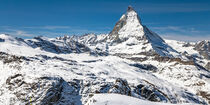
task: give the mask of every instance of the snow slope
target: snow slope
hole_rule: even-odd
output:
[[[68,83],[79,81],[83,84],[78,84],[76,85],[82,88],[76,88],[81,92],[77,93],[83,97],[78,99],[82,101],[81,103],[85,104],[88,99],[88,95],[99,91],[107,93],[108,91],[112,93],[112,87],[115,83],[118,78],[124,79],[129,83],[125,86],[128,87],[127,91],[130,91],[133,97],[142,98],[148,100],[151,95],[146,95],[147,91],[154,92],[156,98],[151,98],[151,100],[159,100],[163,102],[180,103],[199,103],[204,101],[200,97],[196,96],[196,91],[199,89],[205,91],[209,91],[209,83],[207,77],[205,80],[204,78],[200,79],[197,75],[204,74],[208,74],[208,72],[200,71],[195,71],[197,70],[194,66],[186,66],[178,65],[172,68],[173,62],[167,64],[155,61],[149,60],[141,63],[126,59],[121,58],[116,56],[92,56],[88,53],[81,53],[77,54],[73,53],[69,54],[59,54],[48,52],[40,50],[33,56],[24,56],[29,60],[18,62],[5,63],[2,60],[0,65],[1,71],[1,79],[0,84],[2,88],[2,94],[0,97],[2,104],[5,102],[12,103],[19,103],[23,102],[12,92],[15,90],[8,90],[10,86],[9,84],[5,83],[11,76],[13,77],[18,74],[22,74],[21,80],[28,84],[32,84],[36,83],[37,79],[44,77],[57,77],[61,78]],[[153,73],[153,69],[150,70],[146,65],[144,66],[143,64],[152,64],[157,67],[158,71]],[[194,84],[200,81],[205,82],[205,85],[199,86],[189,86],[189,84]],[[145,91],[145,96],[141,96],[138,92],[138,89]],[[68,97],[72,93],[67,90],[61,93],[63,94],[67,94]],[[30,94],[36,94],[30,91],[29,90],[29,95],[23,96],[25,100]],[[186,75],[184,69],[191,67],[192,71],[186,71]],[[42,96],[33,96],[32,100],[36,100],[37,97],[44,97]],[[20,87],[17,91],[22,92],[24,88]],[[46,89],[40,89],[39,92],[46,92]],[[166,70],[170,67],[173,69],[170,71]],[[168,97],[163,98],[163,93]],[[189,79],[189,81],[185,81],[185,77]],[[13,102],[8,100],[15,98]],[[107,90],[103,90],[104,85]],[[144,88],[138,87],[142,85]],[[176,69],[178,68],[182,70],[182,71]],[[63,98],[67,101],[69,99]],[[72,97],[78,97],[77,96],[70,96]],[[188,78],[192,76],[194,78]],[[39,100],[34,102],[40,102]],[[66,102],[61,104],[67,104]],[[179,77],[181,73],[181,78]],[[10,55],[7,56],[10,58]]]
[[[176,50],[186,56],[189,56],[191,60],[192,58],[195,59],[195,62],[203,66],[204,67],[209,65],[210,60],[208,59],[210,56],[210,51],[208,51],[208,50],[210,46],[210,44],[207,43],[210,43],[209,41],[201,41],[196,43],[194,42],[185,42],[173,40],[165,40],[167,44],[168,44],[174,48]],[[209,68],[207,67],[205,68],[209,70]]]
[[[94,94],[93,97],[90,98],[86,105],[175,105],[173,104],[166,103],[154,102],[149,102],[141,99],[133,98],[128,96],[116,94]],[[197,104],[178,104],[181,105],[199,105]]]

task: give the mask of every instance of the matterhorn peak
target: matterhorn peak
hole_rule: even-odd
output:
[[[107,36],[107,40],[111,45],[115,45],[123,43],[131,43],[132,41],[132,44],[127,44],[130,45],[147,45],[147,46],[150,51],[154,51],[159,54],[157,55],[172,57],[179,56],[180,54],[172,48],[166,44],[164,40],[158,35],[150,30],[150,29],[143,25],[142,24],[140,19],[136,11],[130,6],[128,6],[127,12],[124,14],[122,16],[118,22],[116,24],[113,30],[110,32],[108,38]],[[141,50],[140,49],[138,53],[142,52],[145,53],[145,51]],[[143,49],[145,47],[139,46]],[[172,52],[173,52],[173,54],[169,53]],[[131,47],[133,46],[128,46]],[[151,47],[148,47],[149,46]]]
[[[123,42],[131,38],[133,39],[133,38],[137,39],[137,40],[142,42],[143,41],[147,43],[147,42],[154,43],[165,43],[163,39],[155,33],[149,30],[146,26],[142,25],[141,21],[137,13],[133,8],[132,6],[128,6],[127,11],[126,13],[122,15],[120,19],[116,24],[114,28],[110,33],[108,39],[113,43],[117,42],[118,43]]]
[[[109,35],[109,39],[119,42],[127,40],[130,37],[143,37],[144,34],[143,29],[143,25],[141,23],[140,19],[138,15],[135,11],[131,6],[129,6],[126,13],[122,15],[120,19],[116,24],[114,28]]]
[[[125,14],[127,18],[132,18],[137,20],[135,21],[137,21],[141,24],[140,18],[137,13],[133,8],[132,6],[128,6],[127,13]]]

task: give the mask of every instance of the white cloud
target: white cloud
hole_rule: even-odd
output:
[[[33,34],[29,34],[28,32],[22,30],[8,29],[9,31],[2,32],[0,33],[7,34],[18,37],[22,36],[23,37],[30,37],[35,36]]]
[[[33,36],[33,35],[21,30],[18,30],[14,33],[18,36],[24,36],[29,37]]]
[[[23,27],[21,28],[30,29],[46,29],[50,30],[59,29],[70,29],[72,27],[68,26],[31,26],[27,27]]]
[[[70,33],[77,34],[92,33],[103,33],[108,32],[103,30],[107,30],[111,28],[109,27],[107,27],[99,28],[95,30],[88,29],[86,28],[78,27],[62,26],[32,26],[30,27],[23,27],[21,28],[30,29],[37,29],[32,31],[35,31],[41,33],[46,33],[48,31],[49,33],[53,33],[53,31],[56,31],[55,33],[59,33],[57,31],[61,31],[62,29],[62,33]],[[40,30],[41,29],[43,30]]]
[[[102,33],[106,33],[108,32],[102,30],[104,29],[108,27],[103,28],[103,29],[93,30],[83,28],[79,27],[62,26],[36,26],[20,27],[16,28],[7,26],[0,26],[3,28],[0,30],[4,31],[1,33],[4,33],[12,35],[17,37],[21,36],[28,37],[33,37],[39,35],[47,36],[50,37],[54,37],[64,35],[79,35],[87,33],[98,33],[96,34]]]
[[[158,32],[165,32],[174,31],[183,33],[194,34],[200,33],[202,31],[197,30],[193,27],[185,27],[181,26],[183,27],[179,26],[166,26],[162,27],[152,27],[150,28]]]
[[[195,36],[188,36],[184,34],[183,35],[181,34],[170,33],[166,33],[159,36],[163,37],[165,39],[177,40],[182,41],[193,42],[205,40],[210,40],[210,35],[201,35],[197,36],[199,35]]]
[[[151,27],[152,29],[161,30],[173,30],[177,31],[181,29],[180,27],[176,26],[166,26],[164,27]]]
[[[155,30],[153,31],[159,34],[159,35],[166,39],[178,40],[181,41],[197,41],[206,40],[210,40],[210,34],[208,34],[208,32],[197,30],[196,29],[192,27],[176,26],[166,26],[162,27],[151,27],[152,30]]]

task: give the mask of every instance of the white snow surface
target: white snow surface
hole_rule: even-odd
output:
[[[140,22],[138,18],[138,16],[136,12],[135,11],[131,11],[126,13],[126,25],[124,26],[120,29],[118,35],[119,33],[119,38],[123,38],[134,37],[143,37],[144,33],[145,35],[143,27]],[[125,16],[125,15],[122,15],[121,19]]]
[[[127,96],[118,94],[94,94],[94,96],[89,99],[86,105],[175,105],[173,104],[166,103],[154,102],[150,102],[140,99]],[[197,104],[187,103],[185,104],[178,104],[181,105],[199,105]]]

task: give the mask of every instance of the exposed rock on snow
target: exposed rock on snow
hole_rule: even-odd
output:
[[[205,66],[206,69],[210,70],[210,62],[208,62]]]
[[[199,53],[203,56],[204,56],[205,59],[210,60],[210,41],[204,40],[206,41],[203,41],[196,43],[195,48],[195,50],[199,51]]]
[[[125,80],[118,78],[115,82],[115,84],[110,88],[109,93],[116,93],[126,95],[131,96],[131,90],[126,80]]]

